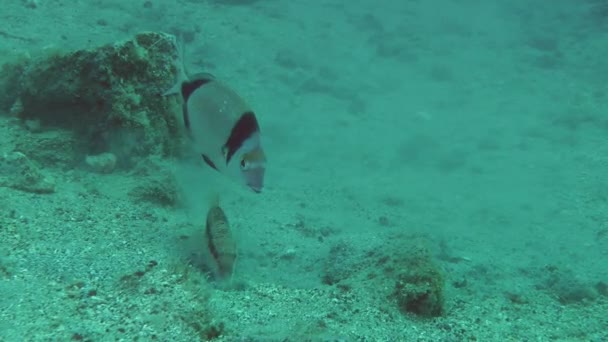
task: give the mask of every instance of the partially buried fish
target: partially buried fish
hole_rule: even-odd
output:
[[[208,166],[243,183],[257,193],[261,192],[264,185],[264,178],[266,162],[266,157],[262,147],[260,130],[256,115],[243,98],[228,86],[207,73],[201,73],[188,78],[183,71],[180,81],[163,95],[181,94],[183,102],[183,121],[188,131],[203,159]]]
[[[227,217],[219,204],[219,198],[210,208],[207,215],[205,233],[207,246],[212,259],[212,264],[216,274],[219,279],[226,279],[232,277],[237,257],[237,252],[236,243],[231,232]]]

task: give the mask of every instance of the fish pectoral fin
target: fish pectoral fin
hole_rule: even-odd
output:
[[[205,163],[209,166],[217,171],[219,171],[217,167],[213,162],[207,155],[203,154],[201,154],[202,157]]]
[[[193,92],[194,92],[201,87],[208,83],[213,82],[214,79],[206,76],[207,74],[202,75],[204,76],[196,76],[190,80],[182,83],[179,90],[178,90],[181,94],[184,100],[185,105],[186,104]]]
[[[177,82],[177,83],[173,85],[173,86],[163,93],[162,92],[162,96],[169,96],[182,93],[181,92],[181,82]]]

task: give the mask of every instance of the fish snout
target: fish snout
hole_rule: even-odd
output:
[[[253,190],[254,192],[259,193],[262,191],[264,184],[264,179],[265,169],[262,165],[257,167],[253,167],[242,171],[246,182],[247,186]]]

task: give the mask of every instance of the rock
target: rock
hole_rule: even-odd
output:
[[[115,155],[111,153],[106,152],[98,155],[88,156],[84,159],[87,165],[92,171],[99,173],[103,173],[105,174],[113,172],[116,167],[117,159]]]
[[[20,99],[17,99],[10,108],[9,110],[9,114],[12,116],[18,117],[22,115],[23,113],[23,104],[22,104]]]
[[[42,171],[24,154],[19,152],[14,152],[0,156],[0,186],[7,186],[19,190],[34,193],[42,194],[53,193],[55,190],[55,183],[53,179],[44,175]]]
[[[25,125],[28,130],[29,131],[33,133],[37,133],[41,131],[42,129],[41,125],[40,120],[35,119],[33,120],[25,120]]]
[[[71,146],[62,145],[51,153],[61,154],[64,149],[77,151],[80,155],[73,159],[73,167],[88,155],[95,155],[105,152],[112,152],[116,157],[118,166],[131,167],[138,159],[152,155],[166,156],[178,154],[182,135],[179,119],[179,105],[175,97],[167,98],[160,95],[175,83],[177,71],[176,65],[178,55],[174,36],[162,33],[149,32],[136,35],[133,39],[90,49],[60,52],[46,52],[30,58],[22,58],[14,63],[3,65],[0,71],[0,109],[30,123],[36,122],[46,130],[70,131],[76,139]],[[30,129],[39,126],[25,123]]]
[[[428,317],[439,316],[444,313],[444,292],[445,282],[443,274],[440,268],[433,260],[430,253],[424,248],[416,248],[411,250],[406,254],[402,256],[398,263],[394,295],[401,313],[411,313],[416,315]]]

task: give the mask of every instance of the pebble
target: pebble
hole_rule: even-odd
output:
[[[111,173],[115,170],[117,163],[117,157],[112,153],[107,152],[96,155],[88,156],[85,158],[85,162],[90,169],[95,172],[100,173],[106,174]]]

